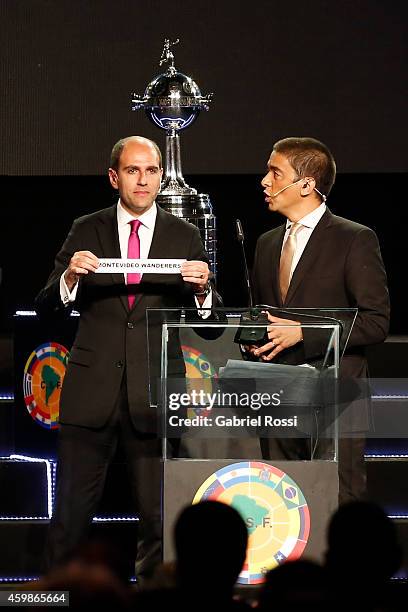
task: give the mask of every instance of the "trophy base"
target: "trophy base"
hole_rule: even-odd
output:
[[[180,195],[158,194],[155,202],[168,212],[193,224],[199,229],[201,237],[209,259],[209,266],[212,273],[216,276],[216,218],[212,211],[212,206],[208,194],[186,194]]]

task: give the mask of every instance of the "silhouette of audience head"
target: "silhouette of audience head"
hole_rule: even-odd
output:
[[[326,572],[321,566],[314,562],[307,560],[288,561],[269,571],[265,577],[265,582],[262,587],[259,598],[259,609],[264,610],[280,609],[289,610],[327,610],[328,600],[326,585]]]
[[[131,601],[128,590],[113,572],[106,566],[100,563],[86,563],[79,559],[73,559],[66,564],[57,568],[34,585],[34,590],[49,591],[69,591],[69,608],[75,610],[114,610],[118,612],[129,609]]]
[[[205,501],[187,507],[182,511],[177,520],[174,531],[176,554],[177,578],[179,586],[186,590],[192,590],[206,583],[210,583],[212,592],[231,594],[234,585],[245,561],[248,537],[247,529],[244,521],[240,514],[231,506],[215,501]]]
[[[379,586],[391,578],[399,568],[402,561],[402,552],[398,543],[396,528],[383,509],[374,503],[365,501],[353,501],[339,507],[332,517],[328,529],[328,549],[326,553],[326,565],[332,577],[346,576],[350,580],[362,582],[369,579],[370,585]]]

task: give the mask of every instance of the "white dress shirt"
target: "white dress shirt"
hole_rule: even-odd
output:
[[[156,203],[153,203],[149,210],[137,218],[141,224],[139,227],[138,234],[140,242],[140,259],[147,259],[149,254],[157,216],[157,207]],[[121,258],[126,260],[127,256],[128,244],[131,228],[130,222],[135,219],[121,204],[119,200],[117,207],[117,219]],[[125,273],[125,282],[127,282],[127,276]]]
[[[322,204],[297,222],[303,226],[296,234],[296,249],[294,253],[290,274],[290,280],[309,240],[315,228],[322,217],[326,210],[326,206],[324,202]],[[290,220],[287,220],[285,234],[282,246],[282,249],[289,235],[290,229],[293,224]]]
[[[138,234],[140,242],[140,259],[147,259],[149,254],[153,236],[157,215],[157,204],[154,202],[150,209],[137,218],[141,224],[139,227]],[[127,259],[128,242],[131,230],[130,222],[135,219],[121,204],[119,199],[117,207],[117,219],[121,258]],[[62,302],[66,305],[75,301],[78,288],[78,282],[70,292],[68,288],[63,274],[60,279],[60,294]],[[201,307],[202,309],[211,308],[212,302],[212,292],[210,291]],[[200,315],[206,318],[209,316],[210,312],[205,311]],[[195,298],[196,306],[200,309],[200,305],[197,298]],[[127,284],[127,274],[124,274],[125,283]]]

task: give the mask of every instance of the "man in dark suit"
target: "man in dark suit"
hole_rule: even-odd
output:
[[[155,203],[163,172],[160,151],[155,143],[142,137],[129,137],[119,141],[112,150],[109,178],[120,197],[117,205],[76,219],[55,261],[55,267],[45,287],[36,298],[37,310],[41,313],[67,313],[74,306],[80,313],[79,326],[71,352],[61,395],[56,507],[50,527],[48,543],[48,565],[62,562],[82,540],[98,507],[108,466],[120,440],[126,453],[132,490],[140,521],[136,570],[138,578],[149,576],[161,558],[161,474],[160,461],[161,447],[157,429],[157,416],[148,399],[149,365],[152,382],[159,376],[161,341],[161,317],[147,331],[146,308],[177,308],[183,306],[211,307],[216,295],[210,286],[207,259],[197,228],[157,207]],[[101,258],[183,259],[181,274],[95,274]],[[175,330],[170,330],[168,345],[168,362],[173,374],[184,375],[184,363]]]
[[[268,162],[268,171],[262,182],[266,201],[271,211],[280,213],[286,217],[286,224],[263,234],[257,242],[253,271],[254,296],[255,302],[285,308],[357,308],[358,312],[340,368],[340,377],[345,378],[368,377],[365,346],[384,341],[388,332],[390,305],[385,271],[376,234],[370,228],[332,214],[325,203],[335,179],[336,167],[332,154],[324,144],[312,138],[286,138],[275,144]],[[308,362],[309,346],[295,320],[292,326],[284,328],[278,325],[289,321],[267,314],[271,324],[268,330],[268,342],[261,347],[251,347],[253,357],[263,361],[291,362],[291,354],[296,356],[297,363]],[[361,496],[365,491],[364,442],[362,438],[357,440],[341,439],[339,446],[340,501]],[[270,440],[272,458],[304,459],[305,449],[295,441]]]

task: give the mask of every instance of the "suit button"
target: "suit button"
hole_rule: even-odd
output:
[[[122,360],[120,360],[116,362],[116,367],[121,368],[122,368],[124,364]]]
[[[128,322],[127,325],[128,329],[132,329],[134,328],[134,324],[132,322]]]

